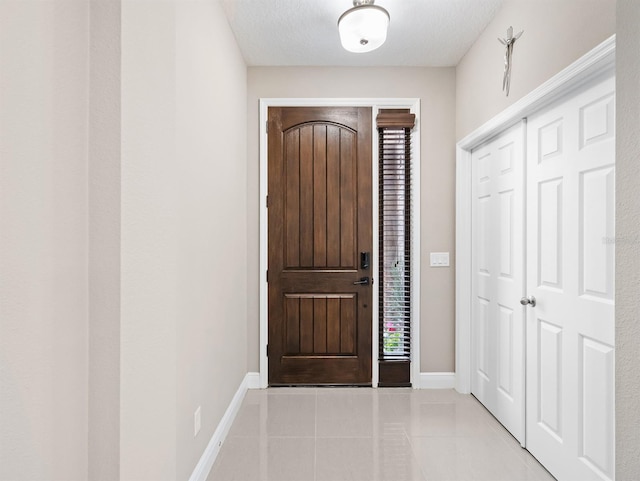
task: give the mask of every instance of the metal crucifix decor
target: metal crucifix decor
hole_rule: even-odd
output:
[[[503,91],[507,90],[506,91],[506,95],[509,96],[510,86],[511,69],[512,61],[513,45],[518,38],[522,35],[523,31],[521,31],[514,36],[513,33],[513,28],[514,27],[510,26],[507,31],[507,37],[503,39],[498,37],[499,42],[505,45],[504,67],[503,84]]]

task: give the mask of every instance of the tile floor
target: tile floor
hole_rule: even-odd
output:
[[[274,388],[266,390],[252,390],[248,392],[207,481],[400,481],[427,480],[550,481],[554,479],[488,412],[475,398],[449,390],[374,389],[367,388]]]

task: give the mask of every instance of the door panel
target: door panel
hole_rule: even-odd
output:
[[[536,307],[528,307],[527,334],[527,448],[560,480],[608,480],[614,477],[614,267],[614,182],[615,140],[614,111],[614,79],[610,78],[580,89],[569,98],[531,117],[528,122],[527,223],[528,240],[527,294],[536,296]]]
[[[562,412],[561,396],[562,392],[561,378],[562,368],[562,328],[538,318],[538,333],[538,357],[538,382],[534,388],[537,392],[538,406],[538,417],[540,425],[557,440],[561,443],[563,435],[561,422]]]
[[[591,171],[580,173],[580,200],[583,211],[589,215],[580,215],[580,294],[594,296],[611,301],[614,301],[614,254],[613,249],[602,249],[602,243],[613,230],[609,223],[614,217],[614,198],[615,186],[614,169],[611,165]],[[604,204],[600,201],[607,200]]]
[[[472,152],[472,222],[473,307],[472,318],[472,392],[517,439],[524,443],[524,326],[523,309],[519,302],[524,291],[523,230],[523,184],[524,124],[519,124]]]
[[[371,108],[317,108],[283,107],[268,109],[268,172],[269,368],[269,384],[371,384],[371,285],[353,285],[362,277],[370,277],[370,271],[359,268],[359,252],[372,252]]]
[[[314,295],[302,294],[285,294],[285,326],[286,353],[324,354],[328,353],[350,355],[355,355],[356,312],[355,295],[332,295],[318,294]]]

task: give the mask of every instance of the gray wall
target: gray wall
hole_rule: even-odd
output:
[[[640,22],[640,3],[635,0],[617,0],[617,102],[617,114],[616,237],[616,479],[620,481],[637,480],[640,476],[640,372],[640,304],[639,300],[640,282],[640,197],[638,188],[640,184],[640,38],[637,33]]]
[[[259,198],[259,162],[258,107],[260,98],[395,98],[421,98],[421,241],[421,372],[452,372],[454,368],[454,212],[455,156],[454,120],[455,104],[455,76],[453,68],[275,68],[251,67],[248,71],[248,163],[248,205],[249,239],[248,263],[249,267],[248,364],[250,372],[259,370],[259,328],[258,289],[265,276],[258,272],[259,250],[259,212],[263,204]],[[428,268],[428,253],[446,251],[451,252],[451,268]]]

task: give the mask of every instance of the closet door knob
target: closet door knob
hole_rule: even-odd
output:
[[[520,301],[521,305],[525,306],[530,305],[531,307],[535,307],[536,305],[536,299],[534,296],[530,296],[528,297],[522,297]]]

